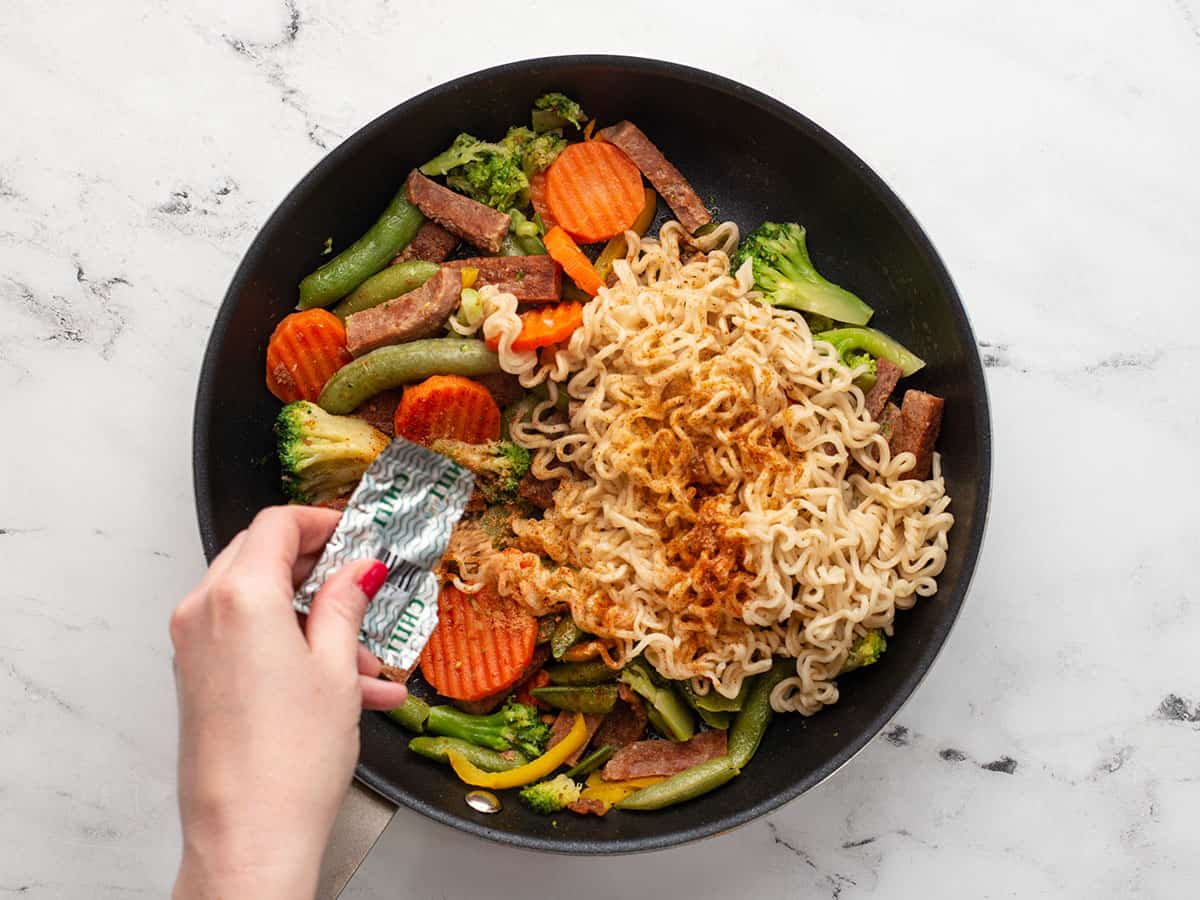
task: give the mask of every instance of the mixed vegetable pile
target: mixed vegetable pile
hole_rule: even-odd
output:
[[[517,297],[522,325],[512,349],[552,352],[582,324],[584,306],[611,279],[613,262],[626,253],[626,231],[644,234],[656,217],[659,195],[692,235],[712,227],[710,213],[687,181],[635,124],[625,121],[596,132],[578,102],[553,92],[534,101],[529,126],[514,126],[495,142],[460,133],[443,151],[412,173],[368,232],[300,282],[298,310],[281,321],[267,344],[266,386],[285,404],[275,422],[284,489],[292,502],[341,507],[377,453],[396,435],[429,447],[476,473],[477,490],[467,511],[501,549],[508,544],[514,519],[541,516],[553,487],[530,476],[530,454],[511,440],[510,428],[548,395],[524,390],[501,370],[495,343],[467,336],[485,315],[479,289],[488,284]],[[407,745],[413,752],[450,767],[465,784],[491,789],[521,788],[520,798],[536,811],[604,814],[610,809],[653,810],[689,799],[726,783],[751,761],[771,718],[770,693],[795,667],[786,659],[747,681],[736,698],[697,693],[688,682],[668,682],[640,657],[619,669],[608,666],[604,639],[583,633],[567,613],[540,618],[487,590],[469,596],[446,582],[439,598],[439,623],[422,654],[421,675],[448,704],[431,706],[414,696],[390,716],[416,735]],[[830,342],[866,391],[868,412],[884,424],[896,450],[910,450],[919,458],[913,477],[925,477],[941,413],[940,399],[909,390],[901,408],[888,399],[898,379],[923,367],[920,358],[868,324],[873,312],[858,296],[820,276],[808,253],[804,227],[767,221],[744,237],[732,265],[750,264],[764,302],[802,312],[816,336]],[[858,639],[841,670],[846,673],[877,661],[887,646],[882,633],[873,631]]]

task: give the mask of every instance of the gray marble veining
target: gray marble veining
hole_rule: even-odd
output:
[[[1200,596],[1190,569],[1197,552],[1200,340],[1200,4],[1195,0],[1012,1],[931,0],[884,8],[868,1],[721,5],[612,1],[599,7],[534,4],[515,17],[473,0],[451,7],[372,0],[268,0],[241,4],[7,2],[0,22],[0,402],[0,560],[0,898],[164,896],[179,845],[174,796],[175,711],[166,616],[203,568],[191,507],[190,423],[199,360],[222,292],[255,231],[298,178],[349,133],[398,101],[457,74],[527,55],[604,50],[670,58],[726,73],[779,97],[843,138],[895,188],[933,237],[966,299],[988,371],[996,447],[994,511],[974,590],[948,645],[919,692],[878,739],[828,782],[769,818],[694,846],[618,860],[542,857],[483,843],[401,812],[349,887],[347,897],[525,897],[531,880],[580,899],[620,896],[894,898],[1191,896],[1200,880],[1200,665]]]

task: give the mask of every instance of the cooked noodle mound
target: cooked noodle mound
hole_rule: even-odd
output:
[[[670,679],[691,678],[695,689],[734,696],[746,676],[768,669],[773,654],[795,658],[796,675],[780,684],[771,698],[774,709],[812,714],[839,697],[834,680],[854,640],[873,627],[890,631],[896,612],[935,592],[953,521],[938,464],[930,481],[907,479],[914,458],[906,452],[895,457],[864,407],[864,395],[829,344],[814,341],[800,314],[765,306],[753,291],[749,267],[731,274],[728,257],[739,237],[731,222],[694,241],[672,222],[654,239],[628,234],[630,254],[614,266],[619,281],[585,306],[583,326],[550,358],[510,350],[518,325],[513,298],[485,288],[484,335],[500,337],[501,365],[531,387],[546,383],[550,396],[513,435],[534,453],[533,474],[558,484],[545,518],[516,521],[516,545],[498,552],[474,525],[459,527],[447,563],[468,588],[490,583],[503,595],[517,597],[538,613],[567,608],[582,628],[605,639],[615,664],[641,653]],[[570,397],[565,414],[553,402],[561,389]]]

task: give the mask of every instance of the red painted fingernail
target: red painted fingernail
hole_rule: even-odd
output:
[[[377,560],[359,576],[356,583],[368,599],[373,598],[385,581],[388,573],[387,565]]]

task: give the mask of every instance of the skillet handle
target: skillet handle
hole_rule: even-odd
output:
[[[334,900],[340,895],[389,823],[397,809],[395,805],[354,780],[337,815],[322,861],[315,900]]]

